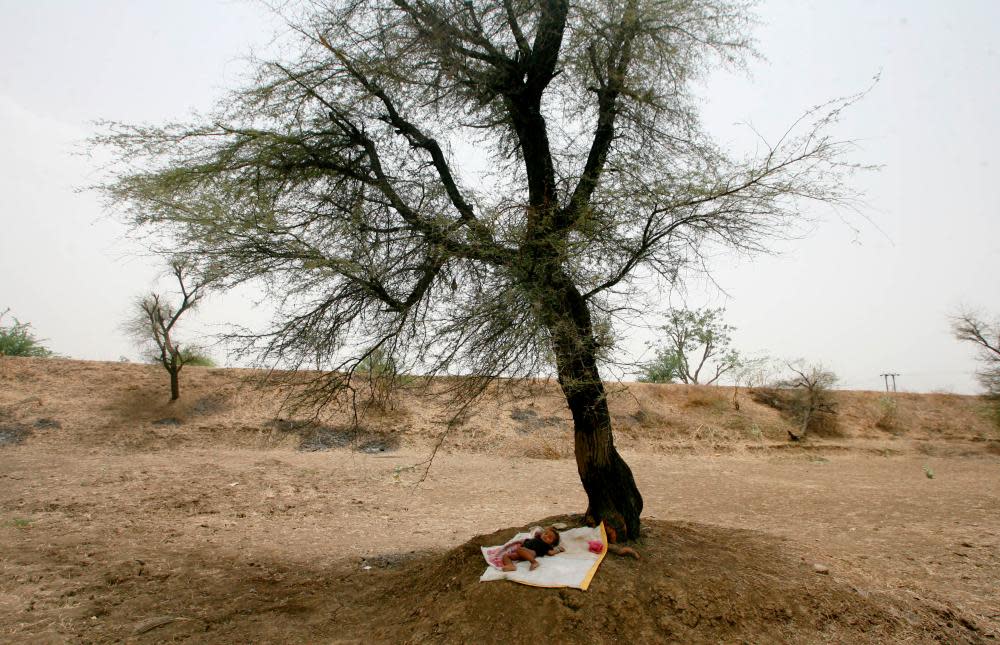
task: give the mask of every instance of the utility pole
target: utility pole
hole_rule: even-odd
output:
[[[884,373],[879,375],[884,378],[886,390],[886,392],[889,392],[889,380],[891,376],[892,382],[892,391],[893,393],[897,392],[896,381],[896,377],[901,375],[898,373]]]

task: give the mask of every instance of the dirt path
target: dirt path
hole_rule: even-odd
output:
[[[142,577],[188,576],[200,586],[232,585],[226,567],[301,566],[332,572],[382,566],[413,552],[448,549],[477,535],[555,514],[579,512],[586,504],[571,460],[510,459],[470,453],[440,454],[425,482],[414,486],[421,470],[408,467],[426,457],[421,451],[373,457],[342,450],[311,454],[285,450],[169,450],[140,454],[74,453],[25,446],[5,448],[0,463],[0,634],[4,639],[105,640],[157,612],[155,593],[144,604],[131,600],[127,610],[104,601],[106,588]],[[829,566],[832,575],[869,588],[945,600],[973,615],[984,632],[1000,628],[1000,460],[994,458],[934,458],[911,456],[678,456],[626,454],[646,501],[645,516],[762,531],[781,539],[791,554]]]

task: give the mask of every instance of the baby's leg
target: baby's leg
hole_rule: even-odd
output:
[[[511,557],[505,554],[502,557],[502,561],[503,565],[502,570],[508,572],[516,570],[516,566],[513,562]]]
[[[516,554],[518,560],[526,560],[530,561],[530,571],[535,569],[540,565],[535,558],[537,556],[533,550],[522,547],[518,547]]]
[[[640,557],[639,553],[632,548],[615,544],[608,544],[608,550],[620,556],[627,556],[632,557],[638,560]]]

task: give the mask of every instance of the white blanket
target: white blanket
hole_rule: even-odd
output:
[[[523,584],[542,587],[570,587],[586,590],[604,557],[607,551],[607,539],[603,523],[597,527],[582,527],[560,532],[560,545],[564,547],[565,551],[554,556],[537,557],[539,567],[532,572],[528,561],[516,561],[517,571],[505,572],[490,564],[479,580],[484,582],[504,579]],[[499,548],[503,548],[512,541],[529,539],[533,533],[525,532],[516,535],[504,545],[496,547],[481,547],[485,560],[490,563],[490,551]],[[589,541],[600,541],[603,547],[600,553],[590,552]]]

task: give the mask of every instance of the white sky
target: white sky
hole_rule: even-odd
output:
[[[814,211],[816,222],[805,239],[779,244],[780,255],[750,259],[720,256],[712,266],[714,282],[693,280],[673,304],[725,306],[740,350],[821,362],[840,374],[844,388],[880,389],[882,371],[898,372],[901,390],[975,392],[973,349],[951,339],[947,316],[962,305],[1000,314],[1000,1],[811,2],[776,0],[761,3],[757,36],[766,61],[753,64],[752,79],[720,73],[705,82],[705,121],[720,139],[738,147],[747,144],[746,122],[773,139],[810,106],[865,89],[879,72],[882,80],[843,120],[836,134],[860,142],[856,160],[885,166],[854,181],[867,194],[869,222],[856,215]],[[152,287],[163,266],[160,259],[138,255],[119,224],[105,216],[96,194],[74,191],[95,180],[98,160],[79,155],[96,119],[158,123],[210,108],[222,91],[238,82],[244,54],[268,45],[276,25],[257,5],[213,0],[132,1],[0,0],[0,306],[33,326],[51,349],[70,357],[105,360],[137,354],[119,328],[135,298]],[[262,310],[244,296],[210,299],[196,320],[202,333],[224,323],[259,324]],[[630,345],[640,349],[646,337],[637,337]]]

